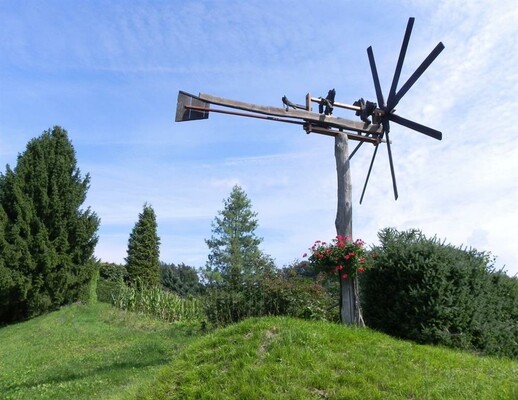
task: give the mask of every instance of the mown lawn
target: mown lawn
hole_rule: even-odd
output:
[[[74,305],[35,319],[0,329],[0,399],[125,399],[131,397],[137,387],[154,378],[158,370],[169,362],[182,346],[195,338],[188,326],[167,324],[139,315],[120,311],[106,304],[98,304],[90,306]]]

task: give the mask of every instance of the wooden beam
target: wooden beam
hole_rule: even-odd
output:
[[[304,129],[308,134],[313,132],[314,133],[321,134],[329,136],[334,137],[340,133],[345,133],[349,139],[359,141],[371,143],[375,145],[381,142],[385,142],[385,140],[380,140],[378,135],[371,136],[367,136],[353,133],[345,132],[341,132],[338,130],[334,130],[326,128],[315,126],[311,124],[305,124]]]
[[[323,114],[319,114],[303,110],[286,110],[282,108],[268,106],[264,106],[247,103],[200,93],[199,99],[208,103],[238,109],[255,113],[287,118],[294,118],[299,119],[322,126],[329,126],[337,128],[341,128],[350,131],[377,134],[382,134],[382,127],[375,125],[331,116],[327,116]]]
[[[265,115],[261,115],[250,113],[246,113],[214,108],[185,105],[183,107],[187,110],[191,110],[198,111],[206,113],[213,112],[225,114],[229,115],[240,116],[265,120],[272,121],[303,125],[307,122],[271,116]]]

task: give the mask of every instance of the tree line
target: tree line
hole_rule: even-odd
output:
[[[28,143],[26,150],[18,156],[16,167],[0,174],[0,324],[27,319],[76,301],[86,301],[96,294],[101,301],[113,302],[121,292],[144,299],[144,291],[168,305],[197,318],[202,314],[209,324],[223,325],[253,316],[286,315],[304,318],[337,320],[338,280],[322,275],[310,263],[297,261],[282,268],[277,267],[271,257],[259,248],[263,238],[257,237],[258,218],[247,195],[241,187],[235,185],[212,223],[212,235],[206,241],[209,250],[206,265],[199,269],[183,264],[160,263],[160,239],[157,233],[157,218],[151,205],[146,203],[129,237],[127,255],[124,265],[105,263],[93,257],[100,220],[92,209],[83,207],[90,181],[90,175],[83,176],[78,168],[74,150],[66,131],[59,127],[54,127]],[[434,343],[491,354],[518,357],[518,279],[495,270],[489,253],[455,247],[433,238],[426,238],[418,229],[401,232],[389,228],[379,231],[380,245],[370,248],[360,283],[361,302],[366,325],[393,335],[423,343]],[[174,313],[168,312],[168,320],[175,320]]]

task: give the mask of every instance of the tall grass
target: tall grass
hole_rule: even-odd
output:
[[[165,291],[157,287],[148,288],[142,287],[131,287],[121,284],[120,289],[112,294],[113,305],[120,309],[150,315],[167,322],[188,321],[201,321],[204,317],[204,310],[200,301],[198,298],[182,298],[174,293]]]
[[[418,399],[423,400],[518,400],[518,362],[510,359],[478,356],[469,353],[398,340],[366,328],[353,328],[323,321],[311,321],[282,317],[258,318],[254,318],[217,330],[190,343],[157,376],[157,380],[140,388],[136,399],[143,400],[187,399],[228,400],[232,399],[293,400],[333,399],[382,400]]]

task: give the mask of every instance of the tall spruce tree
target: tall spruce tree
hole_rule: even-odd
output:
[[[210,250],[207,265],[206,264],[208,275],[220,275],[223,280],[238,285],[243,276],[250,275],[262,268],[272,268],[273,262],[268,256],[263,254],[259,248],[262,238],[258,237],[255,232],[258,226],[257,213],[252,211],[251,201],[240,186],[235,184],[228,199],[224,199],[224,209],[219,211],[212,224],[212,237],[205,240]]]
[[[132,284],[140,284],[146,286],[156,286],[160,285],[161,272],[160,268],[159,253],[160,239],[157,234],[157,225],[155,212],[151,206],[146,203],[143,208],[143,212],[139,214],[139,218],[134,227],[130,235],[128,243],[128,255],[126,259],[128,276],[128,282]]]
[[[0,318],[6,321],[28,318],[77,300],[85,285],[90,281],[93,266],[90,262],[97,240],[96,234],[100,220],[89,208],[85,210],[80,208],[85,201],[90,179],[88,174],[83,178],[78,167],[74,149],[65,130],[57,126],[29,142],[24,153],[19,155],[14,170],[7,166],[6,173],[0,176],[0,219],[4,220],[0,247],[4,246],[3,268],[1,273],[5,278],[3,286],[11,286],[0,294],[1,302]],[[6,303],[10,304],[6,312]]]

